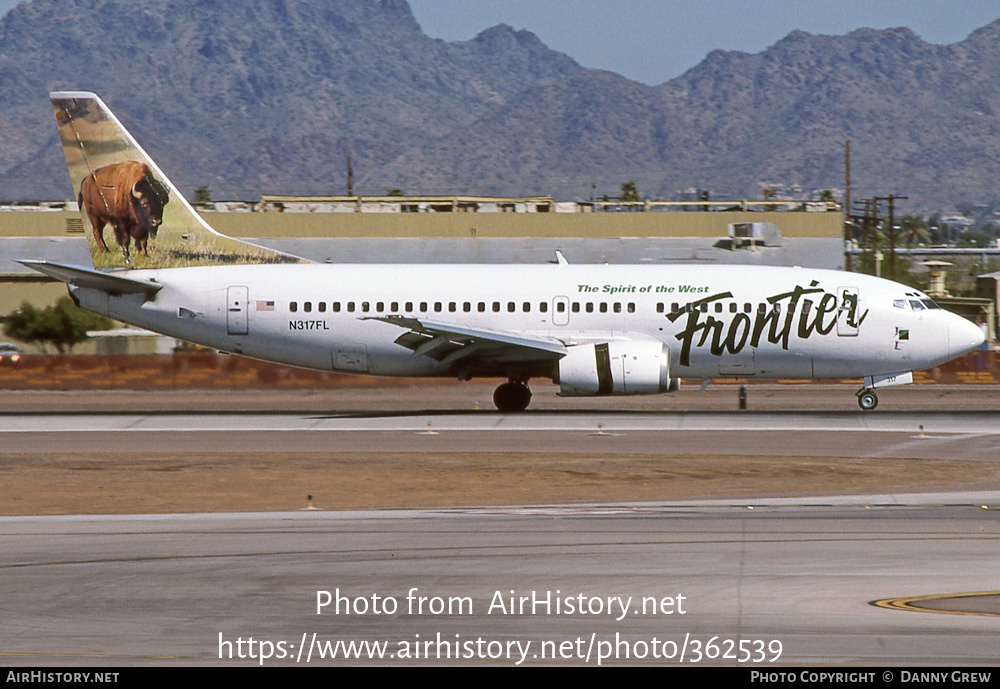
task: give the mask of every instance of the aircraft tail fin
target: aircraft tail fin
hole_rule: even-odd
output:
[[[98,269],[127,268],[160,268],[227,264],[300,262],[298,258],[221,235],[206,223],[178,191],[97,95],[87,92],[53,92],[50,98],[77,200],[79,204],[94,265]]]

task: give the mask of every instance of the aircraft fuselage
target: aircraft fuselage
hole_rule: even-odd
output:
[[[889,281],[858,274],[813,269],[734,266],[546,265],[348,265],[256,265],[129,271],[129,276],[161,283],[164,287],[149,299],[140,294],[111,295],[97,289],[70,288],[83,307],[136,326],[225,351],[301,367],[389,376],[457,376],[557,377],[551,359],[507,364],[501,356],[464,370],[460,361],[443,361],[396,342],[407,329],[387,320],[398,315],[487,331],[503,331],[558,341],[568,348],[589,343],[656,341],[667,347],[670,377],[849,378],[890,375],[929,368],[977,347],[983,337],[977,326],[936,306],[916,290]]]

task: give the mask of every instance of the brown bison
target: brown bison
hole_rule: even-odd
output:
[[[148,166],[135,160],[103,166],[88,175],[81,184],[78,200],[81,210],[85,211],[91,223],[95,240],[105,253],[109,250],[103,238],[103,229],[108,222],[112,225],[118,243],[124,251],[126,263],[130,263],[129,247],[131,240],[135,240],[136,247],[148,255],[146,242],[150,236],[156,237],[158,228],[162,221],[163,208],[169,201],[168,189],[154,178]]]

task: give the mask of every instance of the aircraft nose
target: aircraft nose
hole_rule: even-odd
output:
[[[966,319],[959,316],[953,316],[949,325],[949,348],[951,357],[957,357],[974,350],[981,346],[985,340],[984,334],[979,326]]]

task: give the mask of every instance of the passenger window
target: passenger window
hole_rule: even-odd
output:
[[[657,303],[656,308],[656,312],[659,313],[663,313],[664,311],[664,304],[662,303]]]
[[[718,313],[722,313],[723,309],[723,305],[720,301],[715,304],[715,312]]]
[[[752,312],[752,307],[751,303],[744,303],[743,309],[744,313],[748,313],[748,314]]]
[[[709,309],[709,304],[707,303],[701,303],[699,307],[701,312],[707,312]]]
[[[324,302],[319,302],[317,306],[319,312],[325,312],[326,310],[326,303]]]
[[[375,310],[380,313],[384,311],[384,302],[380,302],[382,301],[376,303],[376,308]]]
[[[341,309],[341,306],[340,302],[333,302],[332,307],[332,311],[336,313],[339,313]]]
[[[566,305],[565,303],[561,301],[556,304],[556,308],[557,312],[562,313],[566,312]]]
[[[608,305],[606,302],[602,302],[599,306],[599,311],[602,313],[607,313],[608,309]]]
[[[531,306],[530,302],[523,302],[522,309],[525,312],[530,312],[531,310]]]
[[[680,305],[676,302],[671,304],[671,312],[674,313],[678,313],[680,310]]]
[[[370,307],[369,302],[365,301],[367,302],[362,302],[361,307],[361,311],[366,313],[368,312]]]
[[[591,302],[587,302],[589,303],[586,303],[585,309],[587,313],[593,313],[594,309],[594,304]],[[662,308],[662,304],[658,305]]]
[[[732,313],[737,313],[738,309],[738,305],[734,302],[729,303],[729,312]]]
[[[540,302],[539,305],[539,311],[543,313],[547,313],[547,306],[548,306],[547,302]]]
[[[464,302],[463,305],[463,311],[467,313],[471,311],[471,303],[469,302]]]
[[[422,312],[427,312],[428,310],[428,303],[426,302],[420,302],[419,307],[419,311]]]
[[[305,302],[303,306],[303,310],[308,313],[312,311],[312,306],[311,302]]]
[[[449,312],[456,312],[457,308],[457,306],[456,302],[449,302],[449,306],[448,308]]]
[[[571,309],[573,313],[579,313],[580,311],[580,303],[578,302],[573,302],[571,306]]]
[[[759,303],[758,306],[758,311],[761,315],[766,314],[767,310],[767,305],[764,303]]]
[[[492,303],[492,311],[495,313],[499,313],[501,309],[500,302],[496,301]]]
[[[481,313],[486,311],[486,304],[483,302],[479,302],[477,306],[478,311]]]
[[[292,301],[294,302],[290,302],[289,307],[290,312],[297,312],[298,308],[297,306],[297,302]]]
[[[516,308],[516,306],[514,302],[508,302],[507,307],[507,311],[511,313],[515,312]]]
[[[620,313],[621,311],[621,303],[615,302],[613,305],[613,309],[615,313]]]
[[[347,311],[350,312],[354,312],[355,310],[355,303],[352,301],[347,303]]]
[[[627,310],[630,314],[635,312],[635,303],[634,303],[629,302],[627,306]]]
[[[442,303],[440,302],[435,302],[434,305],[434,311],[437,312],[441,312],[442,310]]]
[[[780,314],[781,312],[781,307],[780,303],[774,303],[772,308],[775,314]]]
[[[405,311],[409,312],[413,311],[413,303],[411,302],[406,302],[405,305]]]

